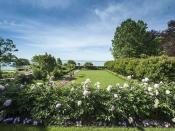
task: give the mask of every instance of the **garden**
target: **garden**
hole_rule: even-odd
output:
[[[12,40],[0,38],[0,56],[1,64],[9,64],[13,63],[16,68],[14,71],[4,71],[0,69],[0,130],[6,131],[9,130],[34,131],[45,130],[49,131],[60,130],[92,130],[96,131],[105,130],[122,130],[120,131],[145,130],[147,131],[152,130],[174,130],[175,124],[175,62],[174,44],[169,44],[173,47],[168,49],[166,44],[171,43],[174,39],[174,29],[175,21],[168,22],[168,29],[162,32],[157,32],[147,31],[147,26],[142,20],[136,21],[128,19],[122,22],[120,26],[116,28],[116,32],[112,41],[112,53],[115,60],[106,61],[104,66],[94,66],[91,62],[87,62],[82,65],[73,60],[69,60],[64,64],[60,58],[56,58],[48,53],[33,56],[31,61],[24,58],[17,58],[14,53],[18,51]]]

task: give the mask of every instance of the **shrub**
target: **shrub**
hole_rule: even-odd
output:
[[[119,59],[114,62],[111,61],[106,63],[106,68],[113,71],[118,73],[122,75],[132,75],[136,78],[139,79],[144,77],[148,77],[152,79],[154,81],[162,81],[160,80],[169,81],[173,81],[175,78],[175,59],[170,57],[162,56],[160,57],[153,57],[137,59],[138,58],[127,58]]]
[[[15,82],[18,83],[24,84],[31,83],[33,79],[33,76],[31,75],[20,74],[16,74],[15,78]]]
[[[56,67],[52,73],[55,79],[56,78],[57,79],[63,76],[63,72],[62,69],[57,68]]]
[[[4,110],[7,117],[11,117],[30,118],[34,120],[42,121],[43,125],[55,125],[74,124],[79,122],[85,125],[93,124],[110,125],[120,125],[121,122],[125,122],[129,125],[134,125],[134,123],[145,125],[141,122],[145,120],[155,120],[172,123],[172,119],[174,119],[175,106],[174,101],[175,88],[173,88],[175,85],[173,82],[168,84],[164,83],[155,84],[153,83],[139,83],[135,81],[131,81],[122,85],[117,84],[114,88],[110,85],[105,89],[100,88],[100,83],[98,82],[92,87],[90,80],[88,79],[81,85],[72,85],[66,88],[53,88],[46,85],[32,85],[21,88],[17,84],[16,91],[8,93],[8,87],[6,90],[1,96],[4,99],[0,99],[0,105],[7,99],[12,99],[12,105]],[[147,123],[146,126],[150,126]]]
[[[37,79],[41,80],[42,79],[46,79],[47,75],[47,72],[38,68],[33,68],[33,75],[35,79]]]

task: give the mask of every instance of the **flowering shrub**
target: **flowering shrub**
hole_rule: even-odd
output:
[[[0,105],[2,108],[3,113],[0,111],[0,121],[5,122],[7,121],[7,119],[17,123],[23,120],[23,124],[29,123],[33,119],[33,125],[37,125],[39,123],[46,125],[63,125],[76,124],[77,126],[86,125],[110,125],[112,124],[122,126],[130,125],[157,126],[163,126],[168,127],[175,122],[175,83],[166,84],[162,82],[158,83],[149,83],[149,78],[144,78],[142,84],[130,79],[128,83],[122,84],[116,84],[116,86],[112,86],[110,85],[104,89],[100,88],[100,82],[95,83],[93,86],[89,78],[80,85],[76,85],[74,84],[67,88],[63,88],[51,87],[43,84],[39,85],[19,86],[17,87],[16,92],[7,92],[9,87],[10,86],[5,87],[4,85],[1,85],[1,94]],[[131,76],[127,78],[131,79]],[[158,124],[162,122],[164,124]]]

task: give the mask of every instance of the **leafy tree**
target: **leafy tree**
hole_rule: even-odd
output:
[[[84,65],[85,68],[90,69],[93,67],[93,63],[89,62],[86,62]]]
[[[42,70],[45,71],[50,75],[50,74],[54,69],[56,66],[56,61],[54,57],[49,54],[45,53],[44,55],[35,55],[32,59],[33,65],[36,66]]]
[[[71,64],[76,66],[76,62],[73,60],[68,60],[67,64]]]
[[[28,59],[20,58],[18,58],[15,63],[16,63],[17,66],[21,66],[30,65],[30,63]]]
[[[168,29],[167,29],[162,32],[161,33],[161,46],[164,50],[165,54],[169,56],[175,56],[175,20],[172,20],[168,22]]]
[[[60,58],[57,58],[57,63],[58,65],[62,65],[62,62]]]
[[[4,62],[10,62],[13,58],[17,58],[12,54],[17,51],[18,51],[16,48],[16,46],[13,42],[12,40],[8,39],[4,40],[3,38],[0,38],[0,73],[1,71],[1,63]]]
[[[140,57],[141,54],[152,55],[156,54],[155,52],[149,51],[150,47],[152,50],[156,49],[156,43],[157,42],[154,38],[152,34],[146,30],[147,28],[147,24],[140,20],[137,21],[137,22],[131,19],[127,19],[127,20],[122,22],[121,25],[122,26],[117,27],[116,30],[114,37],[112,41],[112,53],[114,57],[114,58],[123,57]],[[155,45],[155,47],[154,49],[151,48],[154,47]],[[152,45],[154,42],[154,46],[153,46]],[[149,44],[146,44],[147,43]],[[150,46],[151,44],[151,47]]]

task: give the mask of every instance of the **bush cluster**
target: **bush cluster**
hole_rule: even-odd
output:
[[[157,84],[148,83],[148,79],[144,79],[142,84],[132,80],[128,83],[122,84],[117,84],[114,86],[109,85],[106,89],[101,89],[99,81],[93,86],[88,78],[82,85],[72,85],[67,88],[53,88],[48,86],[44,84],[32,85],[24,87],[18,85],[16,88],[16,91],[10,92],[9,89],[12,85],[6,85],[4,90],[1,95],[0,105],[6,107],[3,111],[3,120],[9,117],[16,118],[28,118],[39,121],[45,125],[70,125],[68,124],[88,125],[92,124],[93,125],[120,125],[124,123],[130,125],[140,124],[144,126],[151,126],[144,120],[156,120],[165,122],[169,122],[168,126],[174,122],[175,122],[175,83],[165,84],[161,82]]]
[[[135,77],[133,78],[139,79],[145,77],[147,77],[155,81],[161,81],[159,80],[168,81],[174,81],[175,79],[175,58],[171,57],[162,56],[160,57],[153,57],[137,59],[138,58],[126,58],[118,59],[115,61],[109,61],[105,63],[105,67],[110,70],[125,76],[129,75],[133,75]]]

